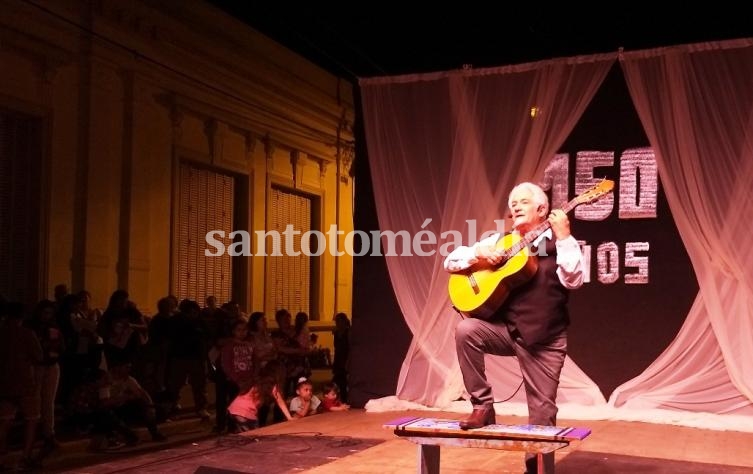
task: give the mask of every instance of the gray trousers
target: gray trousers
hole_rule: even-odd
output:
[[[555,426],[557,413],[556,396],[561,370],[567,353],[567,335],[566,330],[545,343],[526,347],[520,338],[513,338],[505,322],[497,320],[489,321],[468,317],[459,323],[455,332],[456,351],[466,390],[470,394],[473,407],[492,406],[494,402],[492,388],[486,376],[484,355],[489,354],[503,356],[517,356],[526,392],[529,416],[529,424]],[[545,472],[554,472],[554,453],[545,455]],[[536,457],[530,454],[526,456],[527,472],[536,472]]]

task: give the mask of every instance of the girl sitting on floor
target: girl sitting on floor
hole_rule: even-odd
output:
[[[342,403],[339,393],[339,388],[333,381],[324,385],[323,389],[322,412],[337,411],[346,411],[350,409],[349,405]]]
[[[309,380],[302,376],[298,381],[296,392],[297,396],[292,399],[290,403],[290,413],[296,418],[301,418],[319,413],[321,402],[313,393],[313,385]]]
[[[262,376],[256,384],[243,384],[238,395],[230,404],[228,408],[228,412],[236,428],[235,432],[239,433],[255,429],[259,427],[258,411],[260,407],[267,403],[269,399],[273,399],[288,421],[293,419],[277,384],[272,376]]]

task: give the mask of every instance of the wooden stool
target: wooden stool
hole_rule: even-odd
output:
[[[459,429],[459,420],[413,417],[409,417],[390,421],[383,426],[394,429],[394,434],[418,445],[418,474],[440,474],[440,446],[464,447],[520,451],[537,454],[538,473],[543,473],[543,456],[569,445],[571,441],[585,439],[592,431],[587,428],[558,427],[533,425],[515,425],[495,424],[476,429],[464,430]]]

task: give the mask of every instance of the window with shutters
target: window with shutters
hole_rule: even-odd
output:
[[[206,243],[206,233],[216,230],[224,231],[227,237],[233,230],[233,219],[235,195],[235,180],[233,176],[195,166],[186,162],[180,164],[179,179],[179,198],[176,227],[174,237],[176,261],[174,267],[174,291],[179,300],[186,298],[196,300],[203,308],[205,297],[214,295],[220,305],[232,299],[232,257],[226,252],[219,256],[205,256],[205,249],[216,254],[216,249]]]
[[[325,241],[319,244],[316,237],[312,237],[308,252],[302,252],[301,239],[307,232],[317,230],[313,225],[318,214],[319,199],[312,196],[296,193],[282,187],[273,186],[271,192],[271,211],[270,230],[280,234],[281,256],[276,256],[269,252],[270,284],[273,310],[284,308],[294,315],[301,310],[308,313],[311,320],[316,320],[319,316],[311,312],[317,307],[315,299],[316,278],[319,258],[308,254],[317,253],[317,245],[325,245]],[[292,232],[287,232],[292,238],[292,255],[286,251],[286,236],[282,234],[290,224]]]
[[[31,305],[41,298],[39,283],[40,227],[40,174],[43,137],[42,119],[6,110],[0,108],[0,230],[0,296]]]

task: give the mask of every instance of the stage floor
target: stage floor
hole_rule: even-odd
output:
[[[63,472],[86,473],[196,473],[209,474],[306,472],[311,473],[414,473],[417,469],[417,445],[394,435],[393,431],[382,427],[387,421],[406,416],[458,419],[464,416],[457,413],[407,411],[368,413],[362,409],[348,412],[330,413],[270,426],[244,434],[213,437],[148,453],[121,457],[97,464]],[[753,433],[706,430],[666,425],[618,421],[578,421],[562,419],[558,426],[584,426],[592,429],[591,436],[556,452],[557,473],[727,473],[753,473]],[[520,473],[523,469],[523,453],[488,449],[441,447],[441,473]],[[526,420],[512,416],[497,416],[498,423],[521,424]]]

